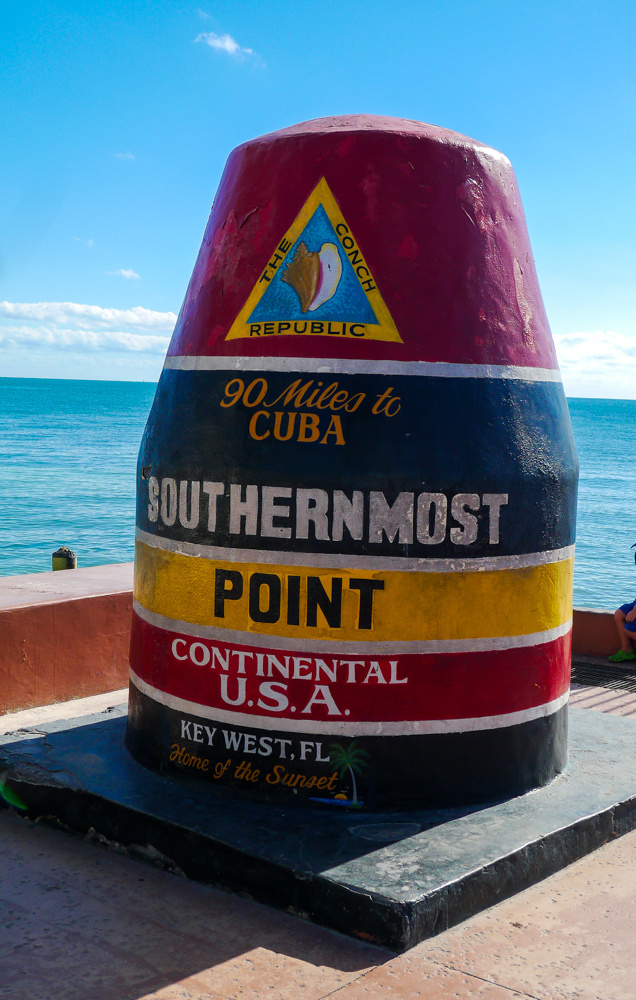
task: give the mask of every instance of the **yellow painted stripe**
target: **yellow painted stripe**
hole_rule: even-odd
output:
[[[219,561],[170,552],[136,542],[134,595],[139,604],[150,612],[186,622],[272,636],[328,640],[407,641],[460,640],[539,633],[562,626],[571,618],[573,559],[532,567],[476,573],[439,574],[315,567],[260,563],[252,564]],[[270,624],[251,621],[248,604],[249,580],[257,572],[280,577],[282,594],[280,621]],[[306,625],[308,576],[319,577],[326,594],[333,595],[333,580],[342,580],[342,627],[331,629],[318,609],[316,626]],[[217,569],[239,571],[243,580],[242,598],[225,601],[223,618],[214,615],[215,574]],[[382,581],[384,589],[374,591],[372,629],[359,628],[361,597],[359,589],[349,586],[355,580]],[[288,578],[301,576],[300,625],[287,625]],[[262,590],[262,607],[267,607],[267,589]]]

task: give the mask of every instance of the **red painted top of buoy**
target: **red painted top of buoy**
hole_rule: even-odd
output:
[[[168,353],[172,355],[270,356],[348,358],[531,366],[555,369],[557,361],[538,284],[516,178],[508,158],[471,138],[432,125],[364,114],[320,119],[296,125],[245,143],[230,153]],[[341,336],[281,335],[226,339],[285,236],[323,177],[370,272],[402,342]]]

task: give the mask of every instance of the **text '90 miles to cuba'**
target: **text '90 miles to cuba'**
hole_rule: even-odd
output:
[[[282,442],[314,443],[340,445],[346,445],[343,417],[345,413],[370,412],[371,416],[395,417],[401,408],[401,400],[391,385],[370,398],[366,392],[353,393],[341,388],[338,380],[325,385],[323,381],[297,379],[276,395],[270,392],[268,381],[262,377],[255,378],[246,386],[243,379],[236,377],[226,384],[220,406],[227,409],[240,404],[253,412],[248,427],[250,438],[261,441],[271,437]],[[311,410],[325,411],[322,415]]]

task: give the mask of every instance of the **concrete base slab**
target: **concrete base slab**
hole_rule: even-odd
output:
[[[0,787],[5,799],[31,816],[56,821],[79,833],[107,839],[132,855],[194,879],[228,888],[361,939],[401,952],[533,884],[613,838],[636,828],[636,727],[630,720],[583,710],[571,711],[570,760],[567,771],[546,787],[509,801],[467,809],[365,814],[326,809],[284,808],[240,801],[196,783],[177,782],[148,771],[133,761],[123,747],[125,722],[123,705],[107,714],[41,724],[37,730],[23,730],[0,736]]]

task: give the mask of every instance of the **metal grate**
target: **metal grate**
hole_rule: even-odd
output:
[[[636,692],[636,661],[628,668],[617,667],[609,663],[597,662],[573,658],[571,679],[572,683],[588,686],[601,687],[609,689],[632,692]]]

